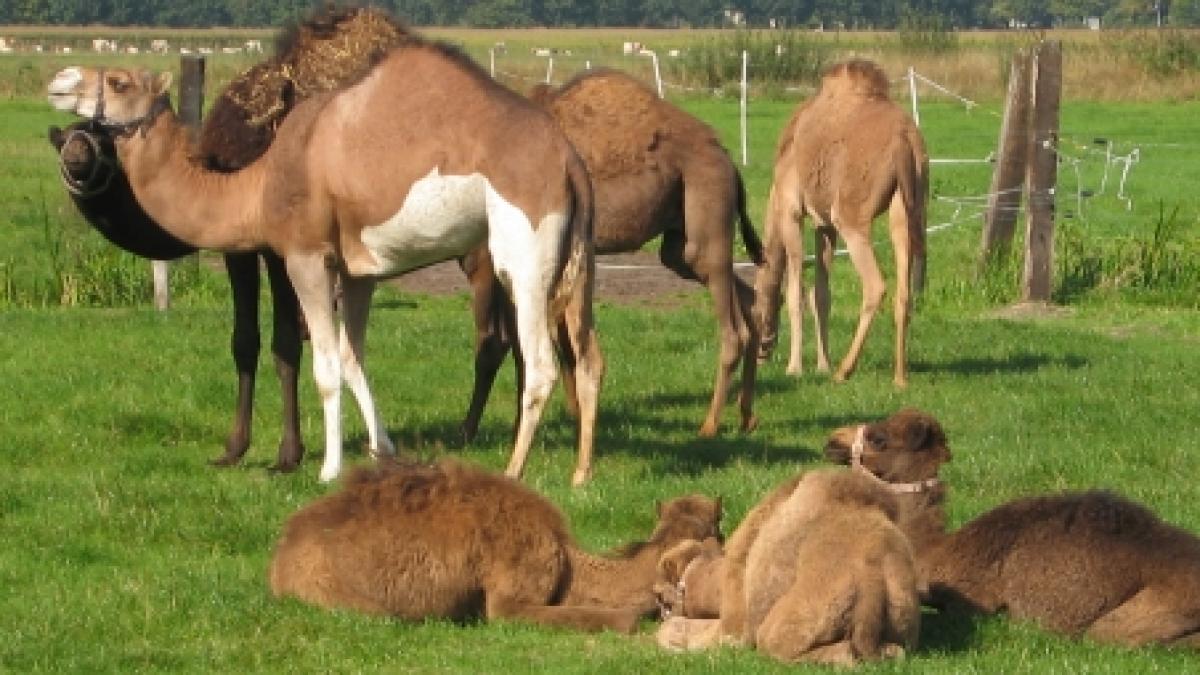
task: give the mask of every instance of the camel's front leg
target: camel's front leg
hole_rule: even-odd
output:
[[[225,454],[211,462],[215,466],[231,466],[240,462],[249,448],[251,437],[254,393],[258,355],[260,350],[260,337],[258,318],[260,278],[256,253],[230,253],[223,256],[230,284],[234,311],[234,321],[231,343],[231,350],[238,378],[238,387],[234,421],[226,442]]]
[[[564,374],[564,381],[571,380],[574,384],[574,396],[567,395],[576,401],[578,413],[578,452],[577,463],[571,485],[578,487],[589,481],[592,475],[592,459],[599,398],[605,367],[596,332],[592,310],[592,298],[595,275],[594,253],[588,252],[587,276],[580,281],[566,309],[564,318],[566,343],[562,348],[570,348],[571,354],[565,361],[570,364]]]
[[[267,270],[273,308],[272,348],[281,389],[282,411],[282,432],[278,449],[277,462],[271,469],[287,473],[298,467],[305,450],[299,428],[298,386],[299,364],[301,360],[304,322],[295,293],[288,279],[282,259],[272,252],[267,252],[262,255]]]
[[[485,246],[480,246],[460,260],[460,265],[467,277],[472,290],[471,304],[476,333],[475,348],[474,386],[467,414],[460,428],[465,442],[471,442],[477,434],[481,418],[497,373],[511,347],[510,338],[506,332],[510,327],[512,311],[507,296],[495,276],[490,256]]]
[[[394,455],[395,451],[382,420],[376,409],[365,372],[365,338],[371,300],[376,282],[369,278],[358,278],[342,275],[343,324],[341,329],[339,349],[342,367],[342,376],[355,398],[367,428],[369,451],[372,456]]]
[[[320,252],[307,252],[290,255],[285,260],[287,271],[307,321],[313,348],[313,370],[317,388],[322,400],[325,429],[325,456],[320,475],[321,480],[327,482],[336,478],[340,472],[342,458],[340,408],[340,397],[342,378],[338,336],[335,324],[333,296],[334,271],[329,256]]]
[[[910,241],[908,213],[901,195],[899,191],[893,196],[889,209],[889,222],[896,267],[896,290],[893,308],[895,331],[894,384],[899,387],[906,387],[908,383],[906,352],[907,337],[911,311],[911,283],[914,270],[912,246]],[[922,262],[920,276],[924,275]]]

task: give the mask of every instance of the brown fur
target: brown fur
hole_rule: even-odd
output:
[[[659,559],[657,579],[654,586],[661,615],[664,619],[674,616],[697,619],[713,619],[719,616],[721,605],[721,582],[723,578],[724,562],[723,552],[719,541],[713,538],[701,541],[691,540],[681,542],[664,553]]]
[[[974,519],[953,533],[947,533],[944,510],[945,488],[901,496],[900,524],[911,540],[934,604],[983,613],[1006,612],[1014,618],[1031,620],[1055,632],[1129,646],[1152,643],[1200,649],[1200,537],[1162,521],[1147,508],[1109,491],[1094,490],[1033,496],[1007,502]],[[907,410],[867,427],[863,464],[874,474],[890,482],[915,481],[937,476],[938,467],[950,458],[944,433],[935,419],[919,411]],[[847,462],[856,428],[848,427],[833,433],[825,452],[834,461]]]
[[[753,260],[761,261],[761,245],[748,217],[742,177],[710,127],[659,97],[641,82],[618,71],[592,70],[555,90],[542,84],[531,93],[531,99],[552,114],[583,159],[591,175],[596,203],[594,234],[597,254],[634,251],[661,234],[660,254],[663,264],[684,278],[698,280],[710,289],[721,342],[711,404],[700,430],[701,435],[715,435],[737,362],[745,355],[739,401],[742,430],[750,430],[758,424],[751,408],[756,372],[757,333],[749,314],[753,293],[732,271],[733,220],[740,221],[742,238]],[[504,310],[503,298],[498,298],[486,255],[477,253],[465,268],[472,280],[477,333],[477,378],[472,403],[462,427],[467,438],[474,436],[494,375],[508,349],[503,320],[496,315]]]
[[[803,281],[803,245],[800,227],[806,215],[816,220],[816,274],[814,286],[818,370],[828,372],[829,269],[837,236],[843,237],[862,284],[863,299],[853,340],[833,377],[843,381],[854,372],[872,321],[887,291],[870,242],[871,220],[885,210],[889,212],[889,227],[897,271],[894,311],[896,331],[894,381],[897,386],[907,385],[906,346],[912,291],[923,284],[926,198],[928,190],[928,159],[921,134],[909,117],[887,97],[887,76],[874,63],[856,60],[835,65],[826,72],[817,95],[796,110],[780,137],[765,226],[766,262],[756,281],[756,308],[762,336],[759,359],[768,357],[777,338],[781,280],[786,270],[791,338],[788,373],[801,373]]]
[[[659,644],[683,640],[678,646],[697,648],[724,641],[753,646],[784,662],[808,661],[852,666],[860,661],[901,656],[916,645],[920,619],[919,585],[911,548],[894,521],[896,510],[895,498],[881,484],[855,471],[814,471],[785,484],[793,489],[773,491],[748,520],[753,536],[735,534],[731,539],[722,592],[722,613],[716,625],[669,622],[662,627]]]
[[[371,452],[386,454],[392,450],[362,371],[367,310],[375,279],[469,251],[499,222],[531,230],[551,222],[555,233],[532,240],[529,250],[514,250],[504,236],[487,239],[504,258],[499,276],[518,291],[520,340],[527,343],[521,421],[508,471],[519,476],[556,371],[544,314],[591,279],[579,271],[591,265],[591,192],[585,168],[552,120],[524,99],[504,89],[450,48],[413,37],[391,51],[358,83],[335,93],[316,95],[298,104],[284,119],[268,152],[246,168],[232,174],[214,173],[192,162],[188,136],[172,113],[152,114],[167,82],[151,74],[109,69],[104,80],[106,122],[139,121],[139,131],[119,137],[116,146],[138,200],[171,234],[196,247],[245,252],[268,246],[282,256],[309,321],[315,355],[314,368],[326,415],[326,450],[322,478],[329,481],[340,469],[340,423],[336,415],[343,375],[366,417]],[[392,258],[377,259],[362,232],[393,217],[405,203],[411,185],[436,171],[442,176],[480,176],[504,201],[473,197],[485,188],[477,179],[467,183],[470,196],[458,221],[459,229],[444,240],[404,240]],[[68,84],[62,72],[52,86],[72,89],[66,102],[77,109],[96,99],[97,82]],[[338,336],[331,289],[335,280],[342,282],[345,334]]]
[[[276,595],[289,595],[326,608],[342,608],[415,620],[427,617],[518,619],[585,630],[609,629],[630,632],[638,618],[654,610],[653,583],[657,561],[663,550],[681,540],[717,535],[720,515],[719,503],[696,495],[672,500],[659,509],[659,523],[648,541],[628,548],[625,557],[608,558],[589,555],[574,544],[563,515],[544,498],[514,480],[450,460],[431,466],[403,466],[392,464],[353,473],[342,489],[305,507],[289,518],[269,569],[270,586]]]

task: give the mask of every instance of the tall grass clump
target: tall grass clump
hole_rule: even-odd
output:
[[[914,53],[937,54],[946,54],[957,51],[960,47],[958,37],[946,17],[937,15],[917,14],[909,14],[902,18],[896,34],[895,44],[902,51]]]
[[[1200,45],[1196,39],[1195,34],[1179,30],[1160,30],[1156,31],[1142,31],[1125,35],[1118,40],[1119,48],[1129,59],[1157,77],[1169,77],[1191,72],[1200,71]]]
[[[790,85],[804,84],[815,85],[827,64],[832,59],[830,46],[799,31],[760,31],[740,30],[705,38],[686,50],[680,58],[669,63],[667,69],[671,77],[690,86],[716,90],[740,83],[743,51],[749,53],[750,77],[757,85],[764,86],[768,92],[778,92]]]
[[[1160,206],[1159,214],[1148,230],[1137,234],[1107,240],[1091,238],[1076,224],[1066,225],[1059,230],[1057,263],[1059,280],[1058,300],[1069,301],[1078,298],[1091,291],[1114,292],[1129,300],[1154,305],[1200,308],[1200,219],[1181,217],[1178,207],[1168,214],[1164,206]]]

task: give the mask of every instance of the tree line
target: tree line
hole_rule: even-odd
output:
[[[496,27],[554,26],[559,27],[620,26],[669,27],[707,27],[736,25],[839,29],[932,29],[1079,26],[1089,17],[1099,18],[1104,26],[1200,26],[1200,0],[589,0],[365,0],[357,3],[386,8],[413,25]],[[0,4],[0,24],[201,27],[275,27],[302,15],[314,4],[309,0],[57,0],[8,0]]]

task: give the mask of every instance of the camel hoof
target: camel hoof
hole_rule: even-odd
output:
[[[273,474],[282,474],[293,473],[299,468],[300,464],[298,460],[282,460],[268,467],[267,472]]]
[[[706,421],[701,427],[699,431],[699,436],[703,438],[713,438],[717,436],[719,432],[719,425],[714,422]]]
[[[743,417],[741,428],[742,433],[750,433],[757,429],[759,425],[759,418],[755,414],[751,414]]]
[[[789,364],[785,370],[785,374],[790,376],[799,377],[803,374],[803,370],[800,366]]]
[[[592,472],[590,468],[586,469],[576,469],[572,478],[572,487],[581,487],[590,482],[592,476]]]
[[[908,386],[908,381],[906,377],[898,377],[893,379],[894,386],[900,389],[906,389]]]
[[[225,468],[235,466],[241,462],[243,455],[226,453],[226,454],[219,457],[208,462],[210,466],[218,468]]]

